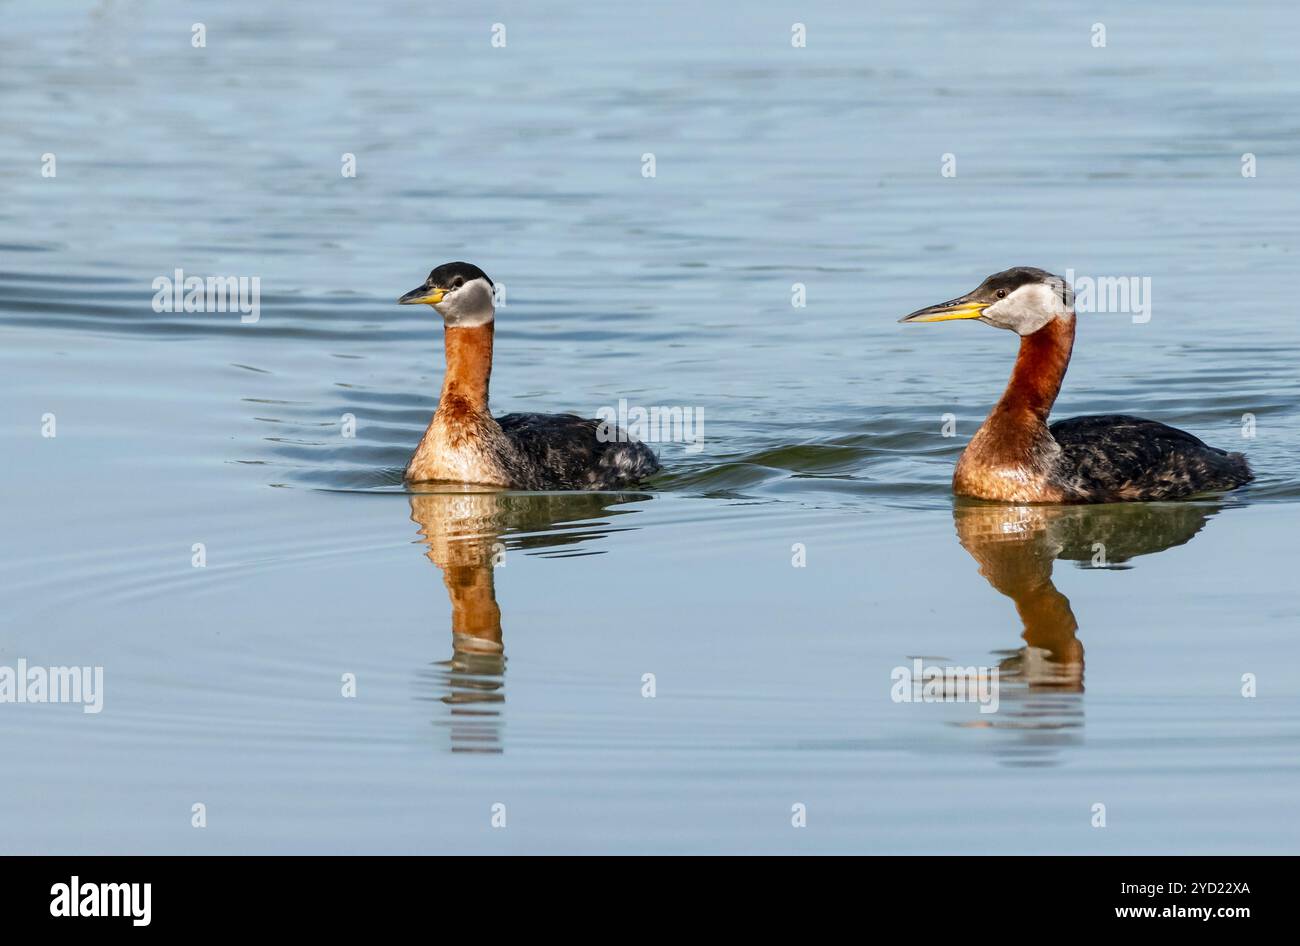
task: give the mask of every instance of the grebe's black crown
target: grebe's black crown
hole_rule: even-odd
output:
[[[442,264],[430,272],[425,284],[428,288],[440,288],[450,290],[458,288],[465,283],[481,277],[490,285],[494,285],[489,277],[478,267],[471,263],[460,261],[455,261]]]
[[[997,294],[1000,289],[1004,295],[1009,295],[1025,285],[1034,284],[1042,284],[1054,288],[1064,303],[1068,307],[1073,305],[1074,297],[1073,290],[1064,279],[1040,268],[1025,266],[1011,268],[988,276],[972,296],[989,297],[998,298]]]

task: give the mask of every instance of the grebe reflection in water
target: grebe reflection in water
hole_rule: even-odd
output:
[[[505,653],[501,613],[496,596],[496,569],[510,552],[536,553],[564,549],[632,527],[611,524],[610,519],[634,509],[619,510],[613,507],[652,498],[644,494],[553,493],[535,494],[486,491],[469,487],[447,487],[436,493],[410,493],[410,518],[417,526],[430,561],[441,570],[451,608],[452,658],[434,664],[433,679],[441,701],[449,706],[452,750],[462,752],[501,752],[501,705],[505,699]]]
[[[977,561],[979,572],[995,590],[1012,600],[1022,625],[1023,647],[1000,652],[1000,713],[988,725],[1008,729],[1068,731],[1082,726],[1083,706],[1078,696],[1084,689],[1084,646],[1078,635],[1079,625],[1070,601],[1053,583],[1055,560],[1073,561],[1086,568],[1128,569],[1130,560],[1189,542],[1221,507],[1198,503],[1117,504],[1090,506],[1004,505],[960,500],[954,507],[953,517],[959,543]],[[1042,763],[1040,752],[1052,743],[1051,738],[1032,743],[1022,761]],[[1055,742],[1069,740],[1059,732]]]

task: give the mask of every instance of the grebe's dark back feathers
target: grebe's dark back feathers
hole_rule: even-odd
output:
[[[1060,479],[1084,501],[1112,501],[1176,499],[1203,492],[1233,489],[1254,479],[1244,455],[1213,448],[1191,434],[1158,422],[1125,415],[1094,415],[1071,418],[1051,425],[1049,429],[1062,452],[1059,462]]]
[[[620,489],[637,483],[660,469],[660,463],[651,449],[641,442],[602,441],[597,437],[601,422],[569,414],[512,413],[495,419],[517,453],[514,472],[518,488],[535,490]]]

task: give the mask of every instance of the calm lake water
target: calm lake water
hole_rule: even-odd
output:
[[[672,1],[638,7],[504,4],[480,15],[413,3],[4,5],[0,41],[0,480],[4,525],[0,665],[103,666],[103,712],[72,705],[0,704],[0,850],[8,852],[1296,852],[1300,789],[1300,494],[1296,220],[1300,212],[1300,19],[1290,4],[1067,4],[1033,15],[954,3],[846,9],[840,4],[699,5]],[[897,326],[896,318],[1019,263],[1082,275],[1150,278],[1150,315],[1081,313],[1076,355],[1055,415],[1123,411],[1162,420],[1249,455],[1259,480],[1235,495],[1179,504],[1065,509],[954,504],[948,485],[955,458],[1005,384],[1016,340],[981,325]],[[657,444],[667,472],[634,494],[580,496],[406,491],[399,472],[433,410],[441,374],[441,326],[430,310],[393,304],[438,262],[473,260],[508,289],[498,320],[494,409],[592,413],[620,401],[702,410],[703,445]],[[153,280],[175,273],[259,278],[261,316],[153,311]],[[893,673],[914,662],[999,669],[1000,705],[894,701]],[[807,48],[791,47],[794,18],[807,26]]]

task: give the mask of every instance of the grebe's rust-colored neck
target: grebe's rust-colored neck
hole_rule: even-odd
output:
[[[1050,464],[1058,451],[1046,423],[1068,366],[1074,335],[1073,314],[1055,317],[1035,333],[1022,337],[1019,354],[1005,392],[963,452],[954,471],[953,490],[961,495],[1006,502],[1060,502],[1065,498],[1058,486],[1050,481]]]
[[[489,385],[492,361],[494,323],[490,321],[485,324],[474,326],[446,326],[445,331],[445,347],[446,369],[437,412],[450,417],[472,412],[487,413]]]
[[[1002,418],[1014,422],[1024,423],[1028,415],[1045,423],[1057,397],[1070,359],[1075,333],[1073,313],[1054,318],[1038,331],[1023,337],[1012,374],[1004,394],[991,413],[986,424]]]

